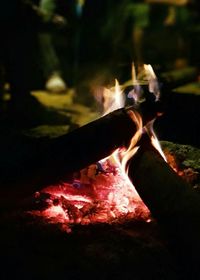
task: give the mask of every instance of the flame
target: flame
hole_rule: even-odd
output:
[[[158,101],[160,97],[160,93],[159,86],[157,79],[157,78],[151,65],[149,64],[144,64],[144,68],[146,72],[149,88],[149,92],[153,93],[155,97],[155,101]]]
[[[135,188],[130,180],[128,176],[128,166],[127,164],[129,160],[137,151],[139,147],[136,146],[144,131],[148,134],[151,140],[152,145],[157,149],[166,162],[167,161],[157,138],[153,130],[153,126],[154,120],[150,122],[144,127],[143,126],[142,118],[138,112],[129,110],[128,113],[130,117],[136,125],[136,133],[132,138],[128,149],[117,149],[109,158],[113,158],[115,163],[119,166],[121,173],[126,182],[132,190],[134,195],[134,200],[141,200]],[[144,84],[146,80],[147,81],[149,92],[155,96],[155,102],[159,100],[160,96],[160,92],[158,83],[157,78],[155,74],[151,65],[144,64],[143,70],[139,72],[137,77],[136,70],[134,63],[132,65],[132,79],[133,89],[128,95],[129,99],[131,96],[134,100],[136,105],[141,102],[142,102],[146,99],[143,97],[139,79],[143,78]],[[120,89],[118,81],[115,85],[115,90],[112,101],[112,108],[118,109],[124,106],[125,99],[120,97],[124,95]],[[104,114],[109,111],[104,106],[105,112]],[[108,95],[103,97],[105,98],[110,96]]]
[[[110,157],[114,159],[115,163],[117,163],[120,167],[124,174],[124,175],[127,174],[127,169],[126,164],[128,161],[134,154],[137,150],[135,146],[142,134],[142,127],[143,129],[142,119],[140,115],[137,111],[134,112],[130,110],[129,109],[128,113],[130,117],[136,125],[136,132],[132,138],[129,146],[128,149],[123,150],[119,149],[118,149],[109,157],[105,159],[111,158]],[[105,102],[104,103],[104,111],[103,115],[107,114],[109,112],[113,111],[112,108],[115,110],[119,109],[125,106],[125,96],[119,85],[119,83],[116,78],[115,81],[115,86],[114,91],[110,90],[106,90],[107,94],[104,95]],[[136,80],[136,73],[135,68],[133,63],[132,72],[133,81],[135,84]],[[107,106],[108,104],[112,104],[111,105],[108,109]],[[109,101],[112,100],[112,102]]]
[[[149,136],[150,139],[152,144],[155,148],[160,154],[167,163],[167,161],[166,157],[164,153],[165,152],[163,152],[158,139],[153,129],[153,126],[155,119],[154,119],[145,126],[144,129]]]
[[[105,88],[103,92],[103,106],[104,111],[103,115],[105,115],[111,112],[120,108],[124,107],[125,101],[125,96],[123,92],[120,87],[119,83],[117,79],[115,79],[115,87],[110,89]]]
[[[145,97],[142,94],[141,88],[140,84],[148,84],[149,93],[153,93],[155,97],[155,102],[157,102],[160,98],[160,91],[159,86],[156,75],[151,65],[149,64],[144,64],[143,69],[136,76],[136,71],[135,66],[136,65],[132,64],[132,81],[134,89],[131,92],[131,96],[134,100],[136,104],[140,103],[145,101]],[[153,129],[153,125],[155,120],[153,120],[147,124],[144,129],[149,136],[151,140],[152,145],[155,147],[164,159],[166,162],[167,160],[163,152],[158,139]],[[134,118],[134,122],[136,123],[136,121]]]
[[[125,181],[128,188],[132,190],[132,194],[131,196],[134,201],[134,203],[138,202],[143,205],[144,212],[148,212],[147,208],[143,203],[131,181],[128,176],[128,168],[127,163],[132,156],[137,152],[138,148],[136,145],[142,135],[143,127],[142,119],[140,115],[137,111],[134,112],[129,109],[128,113],[130,117],[136,125],[136,132],[132,138],[128,148],[126,149],[117,149],[113,152],[111,156],[107,157],[106,160],[111,160],[119,169],[122,177]],[[112,108],[117,109],[121,108],[125,106],[125,100],[123,92],[121,89],[117,80],[115,80],[115,87],[114,94],[111,90],[111,94],[104,95],[105,100],[104,105],[109,103],[110,96],[112,96]],[[133,63],[132,72],[133,84],[138,87],[135,88],[133,93],[135,96],[136,103],[139,99],[138,96],[140,92],[139,89],[140,87],[138,83],[137,83],[135,67]],[[106,105],[104,108],[104,115],[112,111],[108,111]],[[108,102],[106,102],[106,98],[108,98]]]
[[[139,105],[138,104],[145,101],[144,97],[143,99],[140,83],[141,85],[141,81],[139,81],[137,77],[136,70],[134,63],[132,63],[132,82],[133,88],[128,94],[128,98],[132,98],[134,101],[135,105]]]
[[[136,104],[143,103],[146,99],[144,93],[141,87],[142,86],[148,85],[148,89],[151,94],[152,92],[155,98],[155,102],[159,100],[160,96],[160,91],[158,82],[154,71],[151,65],[149,64],[145,64],[144,63],[143,68],[140,69],[138,73],[137,72],[134,63],[132,65],[132,77],[131,81],[126,82],[123,86],[123,88],[125,88],[132,85],[133,89],[129,92],[128,97],[133,99],[135,103]]]
[[[136,75],[136,69],[134,63],[132,63],[132,78],[133,90],[130,91],[128,95],[129,98],[132,97],[137,105],[145,100],[142,94],[141,84],[148,84],[149,92],[155,96],[155,102],[159,100],[160,96],[160,92],[158,83],[157,78],[153,69],[150,64],[144,64],[143,69]],[[126,166],[129,159],[135,154],[138,149],[136,145],[141,136],[143,132],[143,126],[142,119],[139,113],[131,111],[127,112],[131,118],[136,125],[137,130],[135,134],[131,140],[130,144],[127,150],[120,152],[119,156],[119,150],[114,152],[113,156],[117,162],[121,165],[122,170],[125,170],[126,175],[128,171]],[[156,148],[164,159],[166,162],[166,158],[159,143],[158,139],[153,129],[153,124],[155,120],[150,121],[144,128],[144,129],[149,136],[151,140],[152,145]],[[126,104],[122,102],[125,102],[124,98],[119,99],[119,96],[123,96],[123,92],[120,90],[119,92],[119,83],[115,84],[115,94],[111,96],[115,98],[112,101],[112,105],[115,109],[119,109]],[[104,107],[106,114],[108,110]]]

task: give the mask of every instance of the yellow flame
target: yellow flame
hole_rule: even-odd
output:
[[[125,152],[122,153],[122,157],[121,164],[123,169],[127,172],[128,170],[127,163],[130,159],[136,152],[138,148],[136,145],[141,137],[142,136],[142,132],[143,126],[142,119],[139,113],[135,111],[136,112],[134,112],[130,110],[129,109],[128,113],[130,117],[136,125],[136,132],[132,138],[130,144],[128,148]]]
[[[121,88],[117,79],[115,79],[115,87],[110,89],[105,88],[103,94],[103,98],[104,102],[103,103],[104,111],[103,115],[105,115],[111,112],[120,108],[124,107],[125,101],[125,97],[124,93],[121,89]]]
[[[163,152],[158,139],[153,129],[153,124],[155,120],[154,120],[150,122],[145,126],[145,129],[147,133],[148,134],[152,144],[155,148],[160,154],[167,163],[167,160]]]
[[[140,79],[148,82],[149,87],[149,91],[155,95],[155,102],[159,99],[160,94],[156,75],[151,65],[149,64],[144,64],[143,68],[139,72],[137,76],[135,64],[132,62],[132,85],[136,86],[133,94],[136,102],[142,102],[143,98],[140,94]],[[141,115],[135,111],[129,111],[128,113],[131,118],[136,125],[137,130],[131,141],[130,145],[126,151],[121,151],[120,156],[116,156],[119,152],[117,149],[112,156],[119,163],[126,172],[128,167],[126,165],[129,160],[134,154],[138,148],[135,147],[142,134],[143,127]],[[103,97],[104,97],[104,115],[117,109],[124,107],[125,103],[125,96],[123,92],[122,88],[119,83],[115,78],[115,87],[110,89],[105,89]],[[151,140],[152,145],[158,150],[162,157],[166,160],[166,159],[158,140],[153,130],[153,126],[154,120],[148,124],[144,127],[149,136]]]
[[[149,64],[144,64],[144,68],[146,72],[149,88],[149,92],[153,93],[155,97],[155,101],[158,101],[160,97],[160,92],[158,83],[156,75],[151,65]]]
[[[131,188],[135,196],[135,200],[140,200],[139,196],[134,187],[127,174],[128,169],[127,164],[127,163],[132,156],[136,153],[139,147],[135,147],[142,134],[142,129],[143,125],[142,123],[142,119],[139,113],[135,111],[135,112],[129,110],[128,113],[130,117],[136,125],[136,132],[132,138],[129,147],[126,149],[116,149],[110,156],[105,159],[101,161],[108,160],[108,159],[119,167],[122,175],[126,182]],[[109,89],[111,90],[105,89],[104,94],[104,115],[114,110],[124,107],[125,103],[125,96],[117,80],[115,80],[115,85],[114,89]],[[133,79],[137,80],[136,79],[136,74],[135,69],[133,64]]]
[[[137,83],[137,78],[135,65],[136,64],[132,63],[132,79],[133,85]]]
[[[136,146],[137,143],[141,137],[142,133],[142,127],[143,127],[142,123],[142,119],[139,113],[135,112],[134,112],[130,110],[128,113],[130,117],[134,122],[136,124],[136,128],[137,128],[136,132],[132,138],[130,144],[128,148],[120,151],[118,148],[111,156],[117,164],[118,165],[125,180],[127,184],[131,187],[134,194],[136,200],[141,200],[135,188],[130,180],[128,176],[128,166],[127,164],[131,157],[136,153],[139,148],[139,146]]]
[[[167,160],[163,152],[157,137],[156,136],[152,136],[151,138],[151,142],[152,144],[157,150],[166,162],[167,162]]]
[[[144,64],[144,68],[147,75],[148,80],[152,78],[155,79],[156,79],[156,76],[154,71],[151,65],[149,64]]]

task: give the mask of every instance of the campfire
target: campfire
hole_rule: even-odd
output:
[[[103,116],[107,118],[108,114],[112,114],[125,107],[127,98],[131,103],[125,112],[132,126],[130,130],[130,141],[129,145],[122,145],[116,148],[112,153],[80,170],[73,172],[70,180],[65,180],[58,184],[48,186],[41,191],[35,193],[35,202],[38,206],[38,210],[31,211],[32,215],[39,216],[51,223],[61,224],[64,230],[71,232],[73,225],[78,224],[84,225],[92,223],[113,223],[129,219],[142,220],[147,222],[151,221],[151,212],[140,197],[128,175],[129,161],[134,155],[140,147],[139,141],[143,135],[148,135],[149,140],[162,156],[166,160],[153,129],[153,123],[155,119],[160,113],[157,109],[157,104],[159,103],[160,93],[157,79],[155,73],[150,65],[144,65],[143,71],[136,75],[136,71],[133,64],[132,71],[132,75],[131,88],[126,97],[124,91],[126,86],[120,86],[116,79],[114,88],[108,89],[104,89],[98,99],[102,101],[104,111]],[[121,134],[120,127],[117,133]],[[104,140],[106,143],[106,134]]]

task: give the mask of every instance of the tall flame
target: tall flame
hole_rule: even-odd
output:
[[[141,136],[144,131],[148,134],[151,140],[152,145],[156,148],[165,160],[166,159],[153,128],[154,119],[150,122],[144,127],[143,126],[142,119],[140,115],[137,111],[134,112],[130,110],[128,113],[130,117],[136,125],[137,130],[130,143],[128,149],[122,151],[118,150],[113,153],[112,155],[121,167],[127,174],[127,163],[131,157],[135,154],[138,148],[136,145]],[[143,96],[142,89],[141,85],[148,85],[149,90],[149,94],[152,93],[155,97],[155,103],[159,100],[160,96],[160,92],[158,83],[157,78],[153,69],[151,65],[144,64],[143,68],[137,75],[136,70],[134,63],[132,65],[132,81],[133,89],[128,93],[128,97],[133,99],[133,102],[136,106],[140,103],[145,101],[145,96]],[[115,85],[115,89],[114,93],[110,94],[104,95],[106,105],[107,104],[106,99],[112,96],[112,108],[117,109],[124,107],[125,103],[125,99],[122,90],[119,90],[120,88],[118,81]],[[104,113],[105,115],[108,111],[104,106]]]
[[[128,170],[127,163],[132,156],[136,153],[139,147],[136,146],[136,145],[140,138],[142,134],[143,126],[142,119],[139,113],[135,111],[135,112],[129,110],[128,113],[130,117],[136,125],[136,132],[132,138],[130,142],[129,147],[126,149],[117,149],[105,160],[110,160],[115,163],[114,164],[118,166],[122,175],[125,180],[127,185],[132,189],[133,195],[135,200],[141,200],[133,185],[128,176]],[[104,94],[104,115],[114,110],[121,108],[125,106],[125,95],[121,89],[117,80],[115,80],[115,83],[114,92],[112,87],[110,90],[106,89],[106,94]],[[137,80],[136,75],[136,73],[134,65],[133,65],[132,69],[133,83],[138,86],[137,90],[138,88],[139,90],[139,84],[135,81]],[[138,98],[136,90],[134,93],[135,94],[135,98]],[[111,105],[108,109],[107,106],[108,104],[112,104]]]
[[[155,73],[151,65],[149,64],[144,64],[143,69],[138,72],[140,73],[136,74],[136,69],[134,64],[132,64],[132,81],[133,89],[128,95],[129,98],[133,98],[134,102],[136,105],[140,103],[145,101],[145,96],[143,95],[141,85],[148,85],[149,94],[151,93],[153,94],[155,98],[155,102],[159,101],[160,97],[160,91],[158,81]],[[149,136],[151,140],[152,145],[155,147],[164,159],[166,161],[167,161],[165,156],[163,152],[157,137],[153,129],[153,125],[155,120],[153,120],[147,124],[144,128],[144,130]]]
[[[119,149],[115,150],[113,154],[107,158],[112,158],[119,167],[125,179],[129,186],[131,186],[136,197],[140,198],[128,177],[128,166],[127,164],[131,157],[137,152],[138,148],[137,144],[142,135],[143,132],[146,132],[149,136],[152,144],[158,151],[166,162],[166,158],[163,152],[156,135],[153,129],[153,124],[155,120],[153,120],[147,124],[143,127],[142,119],[140,115],[137,111],[133,111],[129,110],[128,114],[135,124],[137,129],[136,132],[132,138],[129,145],[128,149]],[[155,74],[151,65],[144,64],[142,71],[139,72],[137,76],[136,69],[134,63],[132,65],[132,81],[133,89],[129,92],[128,97],[133,99],[135,105],[137,105],[146,100],[142,93],[142,89],[141,84],[148,85],[149,93],[153,93],[155,97],[155,103],[159,100],[160,96],[160,92],[158,83],[157,78]],[[104,96],[104,115],[113,110],[115,110],[125,106],[125,97],[121,89],[117,80],[115,80],[115,88],[110,90],[106,89],[106,93]],[[106,105],[111,104],[109,108]]]

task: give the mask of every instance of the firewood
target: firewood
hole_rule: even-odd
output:
[[[3,197],[9,196],[10,201],[12,196],[26,197],[34,192],[39,190],[48,185],[51,185],[70,178],[73,173],[94,163],[110,155],[116,148],[128,145],[133,135],[136,133],[137,129],[136,125],[128,113],[130,110],[137,111],[132,105],[132,107],[124,108],[117,110],[94,121],[67,134],[59,137],[50,141],[44,145],[38,145],[37,153],[24,160],[23,164],[16,170],[8,170],[7,175],[3,174],[0,177],[0,186],[2,186],[0,190]],[[140,107],[140,113],[144,123],[146,123],[156,117],[159,105],[159,102],[144,102]]]
[[[52,142],[50,144],[39,156],[43,160],[36,159],[39,164],[40,162],[41,170],[41,176],[40,181],[43,177],[45,182],[51,183],[60,179],[64,179],[66,175],[86,167],[108,156],[117,148],[124,146],[128,146],[131,139],[138,129],[135,123],[131,118],[129,114],[130,110],[137,113],[139,112],[143,121],[143,125],[155,118],[159,115],[160,107],[160,103],[153,100],[149,100],[141,104],[137,110],[132,106],[125,108],[119,109],[94,121],[67,134],[57,138]]]
[[[199,235],[200,237],[200,198],[196,192],[180,177],[175,172],[164,160],[146,139],[141,145],[136,155],[131,159],[129,169],[129,176],[142,199],[150,210],[154,218],[156,218],[175,253],[184,265],[190,272],[195,274],[198,269],[200,242]]]
[[[56,183],[63,180],[70,179],[69,176],[73,175],[73,173],[82,169],[110,155],[118,147],[128,144],[132,136],[136,131],[136,126],[127,113],[126,109],[120,109],[85,125],[67,134],[54,139],[39,153],[32,160],[34,163],[35,168],[30,171],[35,173],[34,177],[30,174],[37,187],[40,188],[44,186]]]

